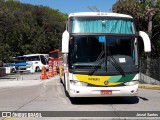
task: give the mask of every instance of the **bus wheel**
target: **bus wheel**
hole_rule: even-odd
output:
[[[40,71],[40,68],[38,67],[36,67],[35,71],[38,72]]]
[[[16,73],[16,70],[13,68],[12,67],[11,73]]]

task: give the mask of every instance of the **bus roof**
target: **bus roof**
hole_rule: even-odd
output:
[[[111,17],[124,18],[128,18],[133,19],[133,17],[129,15],[124,14],[114,13],[100,12],[80,12],[78,13],[73,13],[69,14],[69,18],[72,17],[93,17],[97,16],[104,17]]]

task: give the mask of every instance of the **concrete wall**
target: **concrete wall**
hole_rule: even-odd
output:
[[[159,85],[160,85],[160,81],[159,81],[148,76],[142,73],[140,73],[140,82],[144,82],[148,84]]]

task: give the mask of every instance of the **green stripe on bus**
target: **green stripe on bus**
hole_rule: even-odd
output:
[[[127,74],[129,75],[121,76],[123,75],[117,76],[111,76],[108,81],[111,82],[128,82],[132,80],[136,75],[137,74]]]

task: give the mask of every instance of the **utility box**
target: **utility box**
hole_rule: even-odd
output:
[[[0,77],[2,77],[6,75],[6,69],[4,67],[0,67]]]

